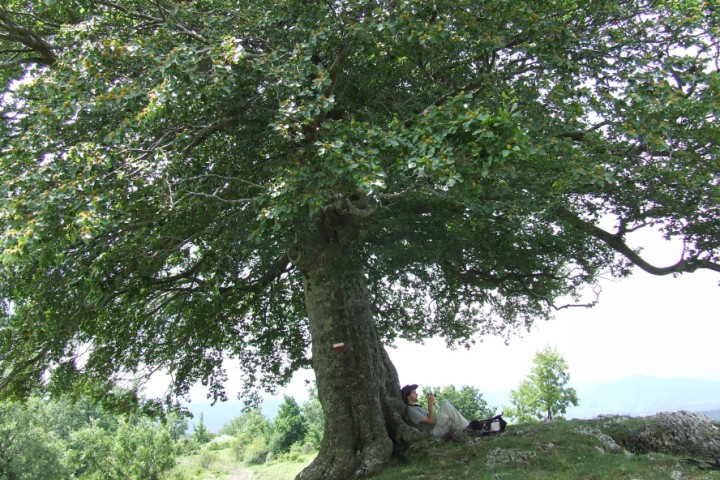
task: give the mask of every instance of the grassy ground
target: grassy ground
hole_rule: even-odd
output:
[[[720,472],[701,470],[685,462],[683,458],[660,454],[633,455],[623,449],[613,450],[605,443],[594,436],[582,434],[577,429],[579,423],[560,421],[547,424],[512,426],[502,435],[471,440],[465,444],[444,443],[433,441],[423,441],[411,446],[405,458],[393,461],[390,466],[373,479],[380,480],[410,479],[439,480],[459,479],[488,480],[504,479],[513,480],[575,480],[579,479],[598,480],[649,480],[664,479],[681,480],[720,479]]]
[[[576,480],[580,479],[595,480],[683,480],[720,479],[720,471],[703,470],[687,462],[681,457],[656,453],[644,454],[632,454],[621,448],[613,448],[612,442],[581,432],[596,426],[590,421],[557,421],[550,423],[509,426],[506,432],[500,435],[475,439],[467,438],[463,443],[443,442],[430,439],[425,439],[410,445],[400,458],[394,459],[381,474],[372,478],[379,480],[415,479],[420,480],[459,480],[463,479],[484,480]],[[285,461],[250,467],[234,460],[230,448],[212,451],[204,450],[191,457],[181,457],[168,480],[206,479],[225,480],[290,480],[313,459],[310,455],[291,461]]]
[[[291,461],[286,459],[281,461],[275,461],[260,465],[247,465],[237,460],[233,448],[228,445],[224,448],[212,449],[205,447],[196,453],[178,458],[176,466],[165,476],[167,480],[291,480],[313,459],[314,455],[299,456]]]

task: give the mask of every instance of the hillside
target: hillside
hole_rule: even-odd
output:
[[[720,434],[718,423],[700,415],[686,412],[639,418],[625,417],[605,417],[593,420],[556,421],[547,423],[509,425],[504,433],[486,437],[464,437],[460,442],[442,441],[426,437],[415,441],[372,480],[497,480],[573,480],[582,479],[605,480],[651,480],[662,479],[685,480],[720,479],[720,469],[711,469],[711,464],[720,453]],[[215,446],[191,457],[181,458],[168,479],[231,480],[250,478],[257,480],[290,480],[312,459],[312,455],[290,455],[263,465],[248,466],[234,460],[232,443],[223,450]]]
[[[510,479],[514,480],[547,479],[567,480],[586,479],[629,479],[644,480],[667,479],[720,479],[720,469],[704,469],[711,464],[685,461],[689,457],[700,462],[715,462],[715,457],[720,455],[720,434],[716,424],[698,414],[678,413],[647,418],[611,417],[593,420],[558,421],[545,423],[510,425],[504,433],[495,436],[472,439],[460,444],[433,441],[417,443],[409,450],[405,459],[397,461],[375,479],[379,480],[410,479],[438,480],[445,479]]]

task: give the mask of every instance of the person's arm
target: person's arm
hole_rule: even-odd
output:
[[[433,393],[428,393],[428,415],[419,422],[424,423],[431,425],[435,425],[436,422],[435,409],[434,405],[435,401],[435,397]]]

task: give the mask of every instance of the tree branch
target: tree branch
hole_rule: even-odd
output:
[[[18,42],[33,51],[40,54],[40,58],[35,60],[39,63],[47,65],[52,65],[56,62],[55,48],[43,38],[40,34],[17,23],[11,18],[9,12],[4,10],[0,10],[0,31],[6,31],[8,35],[4,36],[6,40]]]
[[[548,278],[551,282],[557,282],[567,280],[576,280],[583,277],[582,274],[575,276],[570,274],[562,275],[558,275],[548,272],[529,273],[525,274],[517,272],[508,272],[502,275],[496,274],[476,269],[469,269],[461,270],[448,261],[443,264],[447,271],[460,278],[466,278],[473,277],[492,286],[502,291],[506,294],[518,295],[522,295],[536,299],[557,311],[569,308],[587,308],[592,307],[597,304],[600,292],[595,290],[595,299],[589,302],[580,304],[574,304],[556,305],[553,299],[532,288],[528,283],[529,280]]]
[[[622,235],[609,232],[597,226],[593,223],[579,218],[567,209],[561,207],[557,209],[556,213],[561,218],[577,229],[582,231],[603,242],[615,251],[619,253],[629,260],[635,265],[650,274],[661,276],[680,273],[693,272],[699,269],[705,269],[720,272],[720,264],[694,256],[685,258],[685,251],[681,256],[680,260],[673,265],[662,267],[657,266],[650,263],[626,244]]]
[[[251,292],[258,292],[278,278],[282,275],[290,271],[295,268],[287,254],[283,254],[275,259],[274,263],[271,265],[263,275],[256,279],[248,282],[242,285],[237,285],[230,287],[226,287],[222,289],[222,293],[238,288]]]
[[[200,129],[193,137],[189,144],[184,149],[185,153],[201,143],[215,132],[229,129],[239,124],[241,120],[245,120],[250,119],[245,113],[236,115],[218,120]]]
[[[214,194],[210,194],[202,192],[187,192],[186,194],[189,196],[204,198],[218,201],[224,203],[233,205],[242,204],[249,204],[252,200],[251,198],[229,199],[224,198]]]
[[[162,17],[156,17],[135,11],[131,11],[125,7],[117,3],[105,0],[98,0],[97,3],[121,12],[129,17],[132,17],[157,23],[166,23],[176,28],[181,33],[201,42],[208,45],[209,41],[201,35],[182,24],[177,22],[170,21],[166,18]]]
[[[23,361],[18,365],[16,365],[0,379],[0,392],[2,392],[13,380],[21,371],[36,364],[47,355],[50,349],[44,349],[33,357]]]

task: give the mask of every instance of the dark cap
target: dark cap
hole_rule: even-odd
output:
[[[418,388],[418,384],[414,384],[410,385],[407,385],[403,387],[402,387],[401,391],[402,397],[404,402],[407,403],[407,397],[409,393]]]

